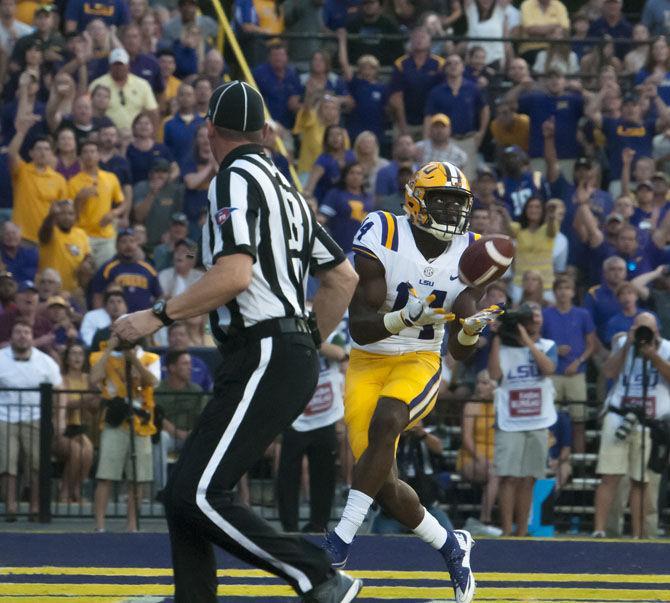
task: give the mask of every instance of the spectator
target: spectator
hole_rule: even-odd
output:
[[[163,124],[163,141],[172,154],[178,164],[182,165],[193,146],[198,127],[205,122],[195,111],[195,93],[193,87],[188,84],[182,84],[179,88],[177,95],[177,110],[174,116]]]
[[[496,70],[486,65],[486,52],[480,45],[471,45],[468,50],[466,57],[466,63],[463,76],[467,80],[477,85],[480,89],[484,89],[488,87],[490,82],[496,75]]]
[[[580,148],[577,138],[578,124],[583,114],[584,103],[582,94],[568,91],[566,87],[566,80],[563,72],[557,69],[550,69],[547,74],[546,90],[538,90],[523,94],[519,97],[518,106],[520,112],[528,115],[530,119],[530,131],[529,154],[532,159],[542,158],[544,154],[543,124],[552,117],[561,126],[555,130],[554,141],[559,160],[572,160],[561,164],[562,170],[571,177],[571,170],[574,160],[580,155]]]
[[[635,74],[642,70],[647,64],[650,54],[649,40],[650,38],[649,31],[643,23],[638,23],[633,26],[632,33],[632,41],[631,48],[626,54],[624,58],[624,74]]]
[[[168,48],[165,48],[158,51],[156,54],[163,80],[165,85],[165,89],[163,95],[164,106],[162,112],[164,114],[170,115],[174,112],[172,108],[172,101],[176,98],[178,90],[182,83],[180,79],[175,76],[177,65],[174,51]]]
[[[58,272],[62,280],[63,289],[68,292],[74,291],[77,286],[77,274],[81,265],[91,253],[88,237],[83,229],[75,226],[75,212],[73,202],[66,199],[53,204],[49,214],[45,219],[38,234],[40,243],[39,248],[40,270],[51,268]]]
[[[37,250],[34,246],[22,243],[21,236],[21,231],[17,225],[8,221],[3,223],[1,227],[2,237],[0,241],[0,260],[3,268],[13,274],[17,281],[34,280],[37,272],[38,255]]]
[[[359,134],[354,143],[354,151],[357,163],[362,167],[364,176],[363,185],[366,191],[372,190],[376,181],[377,174],[380,170],[388,165],[388,160],[380,157],[379,143],[374,133],[368,131],[364,131]]]
[[[388,87],[379,78],[379,71],[380,65],[378,59],[371,55],[363,55],[358,58],[356,74],[355,75],[348,61],[344,32],[340,32],[339,46],[340,54],[340,62],[348,88],[349,94],[344,99],[343,105],[347,115],[347,128],[350,136],[353,140],[363,131],[372,131],[380,142],[384,142],[387,123],[386,108],[388,97]]]
[[[231,81],[228,73],[228,69],[224,62],[224,58],[220,51],[215,48],[210,48],[204,56],[200,73],[206,77],[209,77],[214,83],[214,87],[218,87],[224,83]]]
[[[603,422],[596,471],[602,477],[595,496],[594,537],[604,537],[606,520],[622,475],[630,476],[630,506],[631,528],[633,538],[645,538],[645,526],[639,521],[644,509],[649,472],[645,469],[651,446],[648,429],[645,434],[646,440],[642,442],[642,431],[638,418],[654,419],[670,412],[668,405],[670,393],[667,377],[670,372],[670,341],[660,338],[656,318],[650,313],[640,313],[633,322],[631,328],[622,333],[613,341],[612,350],[603,368],[606,377],[614,382],[605,401],[606,414]],[[653,332],[653,340],[638,347],[633,345],[636,330],[644,325]],[[624,421],[624,417],[613,412],[612,407],[624,413],[634,413],[637,418],[622,439],[619,431]],[[646,458],[642,457],[644,449]],[[655,403],[649,404],[652,399]]]
[[[517,146],[527,153],[529,148],[530,123],[530,119],[528,115],[517,112],[517,104],[512,100],[503,98],[498,100],[495,107],[495,117],[491,122],[490,129],[493,140],[499,151],[509,146]]]
[[[38,274],[35,284],[38,294],[38,303],[40,308],[46,308],[47,302],[51,297],[61,295],[62,291],[62,280],[59,273],[55,270],[51,268],[46,268]]]
[[[138,345],[131,348],[119,350],[120,344],[116,336],[112,335],[104,351],[92,353],[90,358],[91,366],[90,380],[93,387],[100,387],[105,406],[102,419],[98,467],[96,472],[95,509],[95,531],[102,532],[105,528],[105,518],[112,482],[120,482],[125,478],[129,482],[127,508],[127,532],[137,532],[137,506],[142,500],[143,485],[153,480],[153,463],[151,445],[151,437],[156,431],[153,421],[154,413],[154,399],[153,392],[160,379],[160,361],[158,355],[146,352]],[[138,398],[141,405],[127,420],[128,407],[126,384],[130,381],[134,398]],[[130,455],[130,437],[134,438],[135,458]],[[133,435],[129,430],[128,420],[133,421]],[[131,365],[130,376],[126,375],[128,361]]]
[[[580,62],[578,56],[571,48],[570,44],[566,43],[567,32],[560,27],[556,27],[550,35],[552,41],[547,49],[540,50],[537,55],[533,67],[533,72],[540,75],[548,75],[553,71],[558,71],[563,74],[572,75],[576,75],[580,73]]]
[[[309,61],[309,71],[300,75],[300,81],[304,91],[304,100],[311,96],[317,100],[327,94],[335,96],[341,96],[347,93],[345,82],[337,74],[332,71],[331,58],[329,54],[323,50],[317,50],[308,57]]]
[[[185,322],[187,328],[190,345],[195,348],[211,348],[218,347],[210,332],[210,326],[208,316],[204,315],[189,318]]]
[[[641,17],[641,21],[648,29],[651,35],[655,36],[664,35],[670,35],[670,24],[667,17],[668,5],[668,0],[646,0],[643,9]]]
[[[322,7],[325,3],[321,0],[285,0],[282,5],[284,20],[287,33],[302,32],[308,31],[313,32],[321,32],[325,30]],[[289,41],[289,54],[296,61],[307,61],[317,53],[321,52],[323,41],[319,39],[304,39],[296,38]]]
[[[125,48],[116,48],[109,54],[109,72],[93,81],[90,85],[91,92],[97,86],[102,85],[108,88],[111,93],[109,105],[106,114],[119,129],[129,128],[139,114],[146,111],[154,120],[157,116],[158,105],[150,86],[147,81],[129,72],[129,56]]]
[[[585,423],[588,418],[587,407],[586,363],[595,351],[597,346],[593,319],[587,310],[573,305],[575,286],[573,279],[567,276],[559,276],[554,280],[553,289],[557,305],[543,309],[543,337],[553,340],[557,344],[558,362],[553,380],[556,393],[556,400],[568,404],[574,430],[574,451],[578,453],[586,452]]]
[[[81,169],[77,151],[77,142],[75,133],[72,129],[66,128],[61,128],[56,135],[56,141],[55,148],[57,161],[55,167],[56,171],[62,175],[67,180],[76,175]]]
[[[466,402],[463,407],[461,429],[461,447],[457,456],[456,469],[464,480],[480,485],[483,489],[482,494],[479,521],[470,516],[466,523],[466,529],[474,534],[500,536],[502,531],[492,525],[492,511],[497,497],[498,487],[498,478],[494,471],[494,430],[495,414],[493,400],[496,384],[489,375],[487,370],[483,370],[478,373],[472,401]]]
[[[554,374],[557,361],[556,345],[553,341],[541,338],[542,316],[539,305],[528,305],[533,312],[533,319],[517,324],[515,333],[510,333],[503,343],[499,334],[494,336],[489,357],[489,374],[500,384],[495,393],[496,423],[494,461],[496,474],[500,479],[500,511],[503,533],[508,536],[512,534],[513,519],[516,520],[515,536],[526,536],[535,479],[544,479],[548,450],[548,428],[556,422],[553,383],[549,377]]]
[[[388,194],[375,196],[375,210],[386,211],[399,216],[405,215],[404,207],[406,187],[416,170],[412,164],[401,164],[397,169],[395,192]]]
[[[172,351],[187,351],[191,345],[189,334],[186,324],[182,322],[178,322],[168,326],[168,349]],[[191,353],[191,359],[192,367],[190,380],[201,387],[203,391],[208,392],[212,390],[213,383],[210,371],[206,363],[197,355]],[[166,355],[162,356],[162,373],[164,380],[167,376],[165,365]]]
[[[464,10],[467,21],[467,38],[504,38],[509,36],[509,25],[506,21],[504,4],[495,0],[465,0],[464,5]],[[504,65],[507,52],[506,44],[501,41],[478,42],[474,43],[481,47],[485,54],[485,64],[498,68]],[[472,42],[469,47],[472,48]]]
[[[197,247],[193,242],[187,239],[183,239],[175,243],[173,255],[173,267],[163,269],[158,273],[159,281],[164,298],[168,299],[180,294],[203,276],[203,272],[195,268]]]
[[[19,149],[31,124],[35,123],[34,116],[19,118],[16,123],[16,133],[8,148],[8,159],[11,172],[14,197],[12,221],[20,228],[23,238],[33,243],[37,242],[37,230],[48,213],[52,202],[67,197],[67,187],[65,179],[49,165],[52,155],[51,143],[47,139],[39,138],[35,140],[30,152],[31,162],[24,162],[19,155]]]
[[[34,14],[33,21],[34,29],[33,33],[15,39],[14,46],[11,56],[11,62],[19,66],[22,71],[26,63],[25,57],[27,50],[34,47],[37,42],[42,49],[47,67],[52,67],[59,59],[64,50],[64,39],[58,30],[56,21],[54,17],[55,7],[51,5],[37,5]]]
[[[16,11],[17,5],[16,0],[2,0],[0,3],[0,48],[6,56],[10,56],[17,41],[31,34],[34,30],[31,26],[16,19]]]
[[[670,334],[670,297],[667,295],[670,290],[670,282],[668,265],[660,265],[654,270],[648,273],[635,278],[632,282],[638,292],[640,299],[655,312],[658,318],[661,335],[665,338],[666,334]]]
[[[19,119],[29,121],[25,126],[26,130],[23,135],[22,144],[19,145],[21,155],[24,159],[29,156],[29,152],[37,138],[47,136],[48,132],[44,119],[46,106],[38,97],[40,87],[38,78],[35,72],[26,70],[18,77],[18,86],[7,87],[9,91],[16,91],[14,98],[3,106],[0,121],[3,144],[10,144],[17,131],[16,123]]]
[[[141,50],[143,53],[151,55],[155,57],[159,46],[161,31],[161,26],[155,12],[147,10],[141,18],[140,22],[138,23],[141,33]]]
[[[197,112],[201,117],[205,118],[208,112],[208,105],[213,89],[210,79],[206,77],[198,77],[193,83],[195,94]]]
[[[498,187],[497,176],[494,170],[485,164],[482,164],[477,171],[477,177],[474,182],[475,206],[491,209],[495,206],[504,211],[507,221],[509,221],[509,216],[504,208],[500,205],[500,201],[496,193]]]
[[[82,338],[85,334],[85,326],[93,332],[90,339],[90,351],[95,352],[103,350],[106,346],[111,337],[111,324],[121,316],[129,311],[122,288],[116,284],[112,284],[106,288],[103,300],[103,307],[88,312],[82,323]],[[88,319],[91,325],[84,325]],[[95,312],[99,313],[94,316]]]
[[[135,260],[137,252],[137,243],[131,228],[119,231],[116,241],[116,257],[108,261],[99,268],[91,284],[91,288],[93,292],[93,306],[98,309],[103,304],[104,292],[108,284],[114,282],[120,285],[123,289],[129,312],[150,308],[154,301],[160,297],[161,293],[156,270],[147,262]]]
[[[620,256],[612,256],[603,261],[603,274],[602,283],[590,288],[584,298],[583,305],[591,315],[596,328],[596,332],[601,343],[606,339],[607,325],[610,318],[619,312],[620,308],[616,293],[620,285],[626,281],[626,262]]]
[[[570,23],[567,9],[560,0],[524,0],[520,5],[521,19],[521,32],[523,36],[530,38],[537,38],[548,37],[557,26],[566,31],[570,31]],[[525,42],[519,48],[519,55],[530,64],[534,63],[536,56],[539,51],[548,47],[548,43],[536,42]]]
[[[200,66],[204,63],[205,51],[205,43],[200,28],[194,24],[190,24],[185,27],[180,38],[172,44],[172,49],[175,55],[176,65],[176,73],[177,77],[184,79],[188,77],[197,75]]]
[[[130,22],[130,15],[128,6],[125,0],[103,0],[94,6],[89,5],[85,0],[68,0],[66,5],[64,17],[65,21],[65,32],[82,32],[91,21],[99,19],[103,21],[105,25],[110,27],[114,26],[118,28]]]
[[[15,307],[14,300],[17,290],[17,284],[13,277],[12,273],[5,270],[0,270],[0,315]]]
[[[346,165],[342,171],[341,178],[339,185],[328,193],[319,208],[318,220],[327,227],[336,243],[347,253],[351,252],[353,239],[361,224],[369,212],[375,210],[372,195],[367,192],[363,184],[364,180],[363,168],[355,162]]]
[[[133,214],[135,221],[146,224],[147,230],[147,246],[150,253],[158,245],[159,245],[177,214],[186,218],[181,212],[183,204],[183,185],[169,180],[170,165],[166,159],[157,158],[150,169],[147,180],[139,182],[135,185],[133,195],[134,199]],[[156,265],[158,270],[164,267]]]
[[[156,98],[163,93],[165,86],[158,62],[153,55],[142,52],[142,33],[139,26],[135,24],[129,24],[122,30],[121,40],[125,49],[129,56],[129,68],[131,73],[143,79],[148,82]]]
[[[166,354],[166,375],[155,389],[157,426],[160,425],[160,431],[152,437],[153,442],[154,482],[157,490],[164,488],[168,477],[167,464],[169,452],[180,452],[187,435],[193,428],[197,419],[207,402],[201,387],[191,381],[192,364],[190,354],[184,350],[170,351]]]
[[[300,106],[300,100],[302,89],[297,71],[288,62],[287,46],[282,42],[272,44],[269,48],[267,62],[260,65],[253,70],[253,75],[260,91],[266,102],[268,111],[273,119],[289,130],[293,128],[296,113]]]
[[[200,240],[200,219],[202,212],[207,209],[209,184],[218,171],[219,167],[211,151],[208,137],[206,124],[201,124],[197,130],[191,154],[186,159],[182,167],[184,187],[183,210],[189,221],[189,236],[195,240]]]
[[[176,243],[187,238],[188,232],[188,221],[186,215],[181,212],[174,212],[170,217],[170,222],[169,229],[164,233],[163,242],[154,249],[154,264],[157,270],[162,270],[173,265],[173,255]]]
[[[375,197],[378,199],[384,196],[393,195],[397,193],[398,173],[401,166],[408,166],[413,167],[416,159],[416,148],[412,137],[408,134],[403,134],[396,137],[393,146],[393,158],[388,165],[378,171],[374,189]]]
[[[216,21],[210,17],[199,13],[198,8],[198,3],[194,0],[178,0],[178,12],[162,27],[162,38],[166,46],[170,46],[175,42],[179,40],[183,31],[188,25],[196,25],[202,33],[205,40],[215,39],[218,32],[218,25]]]
[[[101,127],[98,134],[98,139],[100,159],[99,165],[102,170],[115,174],[121,185],[124,199],[128,206],[132,206],[133,198],[133,191],[131,183],[131,170],[129,162],[123,155],[119,153],[119,136],[118,129],[112,123],[108,126]],[[119,225],[125,226],[122,218]]]
[[[431,35],[425,27],[417,27],[411,31],[408,53],[395,60],[391,78],[389,104],[394,114],[394,120],[400,132],[410,134],[414,138],[422,134],[426,99],[431,90],[444,79],[444,58],[431,53]]]
[[[614,39],[631,39],[633,30],[631,25],[622,14],[623,0],[605,0],[602,6],[602,16],[591,23],[588,32],[587,37],[594,38],[602,38],[606,35]],[[623,60],[629,48],[628,44],[619,43],[615,45],[615,49],[616,55],[619,59]]]
[[[277,476],[277,500],[280,519],[283,529],[289,532],[299,532],[299,500],[303,463],[303,457],[307,457],[309,464],[309,487],[310,517],[308,523],[302,528],[303,532],[323,533],[327,529],[335,493],[336,477],[336,461],[338,448],[336,425],[344,416],[343,395],[343,375],[340,367],[349,357],[344,345],[344,336],[336,331],[319,349],[320,370],[318,382],[313,396],[304,411],[282,435],[282,443]]]
[[[56,408],[55,435],[54,450],[58,459],[64,463],[63,474],[59,489],[59,502],[83,504],[82,493],[82,483],[88,479],[93,462],[94,451],[92,442],[86,433],[84,414],[87,410],[97,410],[97,404],[94,395],[85,392],[90,389],[88,377],[88,366],[85,347],[78,343],[73,343],[66,348],[62,356],[62,386],[68,393],[60,394],[60,405]]]
[[[53,336],[54,335],[53,348],[58,355],[59,360],[66,347],[78,340],[78,331],[74,323],[74,312],[69,303],[60,295],[56,295],[48,298],[45,303],[46,309],[45,315],[51,323]]]
[[[126,214],[128,205],[124,198],[118,178],[113,173],[102,170],[99,166],[100,156],[98,143],[90,140],[83,143],[81,150],[81,158],[82,170],[68,182],[69,198],[73,199],[77,216],[77,225],[83,229],[89,237],[92,257],[99,267],[114,255],[114,244],[116,232],[115,221]]]
[[[521,275],[528,270],[535,270],[539,273],[545,285],[545,299],[551,301],[553,297],[550,286],[553,281],[553,252],[555,240],[560,226],[556,219],[556,205],[547,205],[546,212],[541,200],[536,197],[531,197],[526,203],[518,222],[512,223],[512,234],[516,238],[517,246],[512,293],[512,298],[517,302],[520,298]]]
[[[65,96],[58,97],[59,92],[56,87],[55,103],[51,98],[47,106],[47,120],[52,131],[64,129],[69,129],[74,132],[77,145],[81,145],[84,141],[96,133],[102,128],[114,125],[108,117],[98,117],[94,115],[92,103],[88,95],[77,96],[72,103],[71,113],[64,108]]]
[[[169,180],[176,180],[179,176],[179,166],[169,148],[165,144],[156,142],[155,124],[151,114],[144,112],[137,115],[133,121],[132,126],[133,141],[127,146],[126,157],[131,167],[131,174],[132,184],[135,185],[139,182],[147,180],[151,167],[158,158],[163,159],[169,162]]]
[[[428,95],[426,106],[424,122],[424,137],[428,137],[431,123],[430,119],[434,114],[443,113],[452,120],[452,134],[469,158],[465,171],[466,176],[471,180],[476,170],[476,156],[488,127],[490,116],[490,110],[484,99],[482,93],[476,85],[463,78],[464,65],[460,55],[453,53],[446,58],[446,82],[435,86]]]
[[[662,36],[653,41],[649,49],[649,57],[643,68],[635,74],[635,84],[643,84],[651,79],[654,85],[658,86],[658,94],[666,105],[670,103],[670,50],[667,40]]]
[[[431,116],[430,123],[429,138],[420,141],[416,144],[417,158],[420,158],[420,163],[425,163],[433,161],[452,163],[460,169],[464,169],[468,161],[468,157],[465,151],[458,145],[450,140],[451,134],[451,121],[449,117],[442,113],[438,113]]]
[[[39,299],[37,289],[32,281],[24,281],[19,283],[15,299],[15,305],[6,310],[0,317],[0,347],[5,347],[10,340],[14,324],[20,321],[32,326],[33,330],[33,345],[45,351],[49,351],[53,340],[52,325],[48,319],[38,313],[38,305]]]
[[[31,522],[36,520],[39,499],[38,478],[40,451],[40,393],[34,392],[2,391],[0,395],[0,473],[5,499],[5,512],[7,521],[16,521],[17,507],[17,479],[20,454],[24,460],[24,475],[30,486],[30,499],[29,510]],[[59,368],[55,361],[47,355],[34,347],[31,324],[18,319],[11,329],[9,346],[0,351],[0,387],[5,388],[39,388],[41,383],[50,383],[54,388],[59,388],[62,382]]]
[[[655,100],[655,107],[659,116],[658,121],[654,118],[644,118],[639,96],[634,93],[629,94],[624,97],[621,111],[621,117],[603,117],[601,109],[602,105],[603,91],[599,91],[587,105],[585,112],[597,127],[601,129],[606,139],[605,149],[608,159],[611,179],[615,182],[610,184],[610,192],[617,193],[620,186],[619,180],[621,175],[622,163],[622,149],[629,148],[636,150],[636,157],[645,156],[651,156],[653,136],[657,130],[661,131],[670,120],[670,110],[664,102],[657,96]]]
[[[568,482],[572,474],[571,458],[573,438],[573,427],[569,413],[560,409],[557,413],[557,420],[549,429],[549,438],[548,469],[556,481],[554,490],[556,494],[560,493]]]
[[[520,219],[527,201],[533,197],[543,201],[548,198],[549,187],[541,172],[528,170],[528,158],[526,154],[520,147],[512,146],[504,148],[500,161],[500,170],[502,177],[498,187],[498,194],[513,219]]]
[[[400,40],[390,38],[387,34],[400,34],[398,26],[390,18],[383,14],[380,0],[363,0],[359,7],[358,13],[349,20],[346,25],[347,34],[357,37],[348,39],[347,47],[349,60],[356,64],[362,55],[371,55],[377,57],[380,63],[385,66],[393,64],[394,60],[402,53],[402,46]]]
[[[319,203],[323,200],[326,194],[340,179],[340,174],[345,165],[357,159],[354,152],[348,149],[348,138],[345,130],[339,126],[328,126],[324,133],[323,153],[317,159],[311,169],[304,191],[306,195],[315,197]]]
[[[331,126],[338,126],[341,120],[340,113],[340,102],[338,98],[328,94],[322,96],[306,94],[304,102],[297,113],[293,134],[300,135],[300,146],[297,163],[298,173],[304,177],[308,173],[323,150],[325,131]]]

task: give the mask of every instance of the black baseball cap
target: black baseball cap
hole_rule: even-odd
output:
[[[217,87],[210,98],[207,118],[216,126],[240,132],[252,132],[262,130],[265,123],[265,105],[260,92],[245,82],[236,80]]]

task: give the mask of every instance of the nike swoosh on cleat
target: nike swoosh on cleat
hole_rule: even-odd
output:
[[[452,276],[450,275],[449,279],[451,280],[449,281],[454,281],[459,279],[459,276]]]

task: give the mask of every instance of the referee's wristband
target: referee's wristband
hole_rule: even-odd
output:
[[[457,339],[460,344],[466,347],[472,346],[476,344],[479,339],[480,335],[478,334],[472,335],[468,335],[462,328],[457,335]]]
[[[413,326],[406,322],[402,315],[402,310],[397,311],[384,314],[383,319],[384,325],[388,332],[392,334],[397,334],[403,329]]]

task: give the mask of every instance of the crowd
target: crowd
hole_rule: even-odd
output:
[[[487,291],[483,302],[531,308],[522,347],[542,353],[531,362],[569,415],[533,407],[525,441],[500,435],[507,430],[498,413],[494,437],[492,399],[499,414],[507,372],[490,361],[500,343],[493,331],[481,337],[478,352],[465,364],[445,360],[445,396],[479,399],[464,408],[463,445],[457,465],[463,479],[484,485],[480,522],[490,525],[494,501],[499,494],[502,529],[511,534],[515,508],[527,506],[534,479],[554,472],[559,490],[569,479],[569,452],[587,451],[588,399],[603,401],[621,374],[641,358],[625,361],[635,327],[649,324],[660,350],[647,359],[660,387],[666,387],[666,337],[670,337],[670,48],[670,7],[667,0],[648,0],[642,8],[619,0],[524,0],[520,3],[507,0],[234,0],[230,19],[272,117],[264,146],[289,180],[295,173],[317,216],[347,253],[368,212],[401,213],[405,186],[420,163],[446,160],[465,170],[476,196],[470,229],[481,234],[503,233],[515,238],[518,251],[513,269]],[[2,387],[19,387],[42,377],[65,391],[97,389],[107,403],[99,441],[86,434],[85,417],[98,424],[98,395],[60,393],[53,452],[64,464],[60,499],[76,501],[97,457],[96,524],[101,530],[111,482],[127,477],[127,416],[110,422],[112,401],[126,397],[125,358],[129,361],[141,412],[132,417],[138,442],[138,481],[164,484],[168,453],[178,451],[213,381],[207,363],[188,349],[214,347],[206,316],[173,326],[132,350],[120,349],[108,327],[115,318],[178,294],[200,278],[197,249],[211,181],[218,168],[210,151],[205,118],[210,93],[231,73],[216,45],[218,25],[195,0],[122,0],[42,2],[0,0],[0,334]],[[346,346],[323,349],[326,383],[305,415],[287,435],[278,463],[280,475],[299,479],[302,453],[309,453],[316,496],[310,527],[326,527],[335,476],[328,460],[338,445],[339,363],[346,362]],[[40,415],[15,411],[19,394],[1,393],[0,462],[8,518],[15,518],[19,459],[33,459]],[[596,533],[601,534],[621,474],[632,477],[631,507],[639,506],[645,478],[621,459],[619,464],[599,461],[598,473],[605,476],[596,498]],[[293,485],[277,492],[283,523],[295,530],[297,491]],[[528,446],[544,451],[533,467],[514,459],[514,451],[529,459]],[[642,396],[634,382],[618,392],[623,400]],[[547,431],[557,419],[551,458],[546,463]],[[656,414],[669,413],[663,393],[657,393]],[[430,426],[416,435],[427,453]],[[611,460],[613,442],[603,436],[603,455]],[[622,419],[607,416],[608,434]],[[25,356],[40,369],[22,370]],[[31,514],[36,511],[36,484],[32,486]],[[277,151],[278,139],[289,150],[286,158]],[[161,356],[145,350],[168,347]]]

